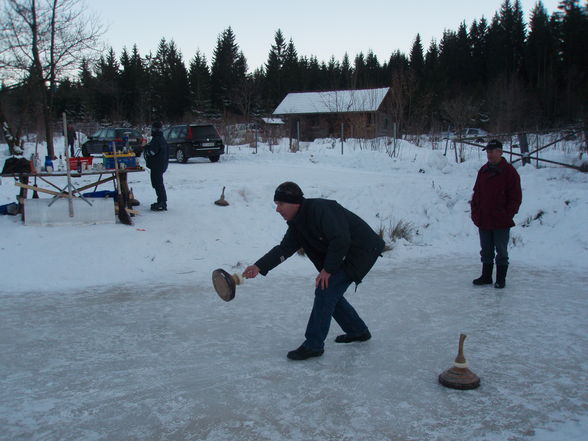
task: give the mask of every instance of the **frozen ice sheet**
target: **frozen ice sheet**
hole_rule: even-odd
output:
[[[300,345],[312,301],[313,270],[294,278],[276,269],[268,276],[245,282],[231,303],[221,301],[210,286],[157,286],[137,289],[130,287],[73,292],[0,294],[0,423],[2,440],[78,441],[83,440],[205,440],[210,441],[317,440],[556,440],[565,423],[566,441],[588,431],[588,324],[587,276],[581,273],[531,268],[513,261],[505,290],[470,285],[480,268],[475,259],[449,258],[412,261],[388,268],[379,264],[355,293],[350,289],[347,296],[369,325],[374,338],[366,343],[334,344],[333,339],[341,330],[333,323],[323,357],[300,362],[287,361],[285,354]],[[436,376],[453,364],[460,332],[466,333],[465,354],[471,369],[482,378],[481,388],[471,391],[456,391],[439,386]]]

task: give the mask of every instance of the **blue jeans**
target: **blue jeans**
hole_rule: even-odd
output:
[[[354,336],[362,334],[368,330],[367,326],[357,313],[353,307],[343,296],[352,281],[342,269],[331,275],[327,289],[316,288],[313,308],[309,318],[305,334],[306,341],[302,344],[307,348],[313,350],[322,350],[330,327],[331,317],[336,321],[345,333]]]
[[[493,264],[496,253],[496,265],[509,265],[508,248],[510,227],[505,229],[485,230],[479,229],[480,242],[481,248],[480,254],[481,256],[481,262],[484,264]]]

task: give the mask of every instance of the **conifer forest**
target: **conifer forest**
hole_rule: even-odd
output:
[[[586,123],[588,98],[588,3],[577,0],[562,0],[555,12],[550,15],[539,1],[530,12],[528,22],[518,0],[505,0],[492,17],[462,22],[458,29],[448,30],[430,42],[422,41],[415,23],[415,37],[409,54],[390,47],[390,58],[380,59],[371,51],[345,55],[342,59],[319,60],[316,56],[299,53],[286,30],[276,29],[273,41],[268,42],[267,61],[252,71],[231,27],[227,27],[218,37],[211,59],[199,51],[194,54],[182,54],[172,39],[162,37],[154,52],[140,54],[131,37],[121,54],[112,50],[89,57],[80,47],[77,56],[57,58],[58,51],[48,58],[44,44],[27,43],[34,56],[19,58],[9,31],[1,38],[0,108],[3,120],[9,120],[12,126],[32,130],[42,126],[43,114],[46,126],[58,123],[63,112],[75,123],[146,125],[156,118],[167,124],[184,121],[229,121],[242,122],[269,115],[289,92],[297,92],[390,87],[396,110],[395,120],[403,133],[424,133],[462,126],[482,126],[495,132],[561,127]],[[18,10],[19,0],[7,0],[3,21],[13,20],[14,32],[24,33],[18,24],[30,18],[30,11]],[[61,25],[71,38],[84,39],[86,47],[99,38],[100,32],[88,28],[83,36],[66,26],[76,18],[63,16],[71,11],[63,10]],[[39,41],[49,40],[50,35],[41,35]]]

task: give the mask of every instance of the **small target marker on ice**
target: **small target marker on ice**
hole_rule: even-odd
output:
[[[220,268],[217,268],[212,273],[212,280],[214,288],[218,295],[221,299],[227,302],[232,300],[235,296],[236,290],[236,286],[243,283],[243,278],[241,275],[237,274],[230,275],[228,272]]]
[[[449,388],[465,390],[477,388],[480,384],[480,378],[468,368],[468,365],[463,352],[463,347],[466,336],[465,334],[460,334],[458,353],[453,366],[439,375],[438,379],[440,384]]]
[[[225,199],[224,192],[225,194],[225,187],[223,186],[222,192],[220,198],[213,203],[220,206],[227,206],[230,204]]]

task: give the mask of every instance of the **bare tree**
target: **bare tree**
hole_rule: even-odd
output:
[[[2,102],[0,99],[0,121],[1,131],[8,145],[10,155],[19,155],[23,153],[23,149],[21,147],[20,130],[17,130],[15,134],[8,122],[2,109]]]
[[[442,109],[447,119],[452,123],[454,130],[458,131],[466,127],[471,120],[479,114],[479,109],[472,98],[464,95],[460,95],[442,102]]]
[[[81,58],[97,50],[99,41],[103,33],[102,27],[95,18],[86,16],[82,0],[3,0],[4,5],[0,18],[0,81],[12,84],[24,83],[28,78],[32,88],[31,93],[38,93],[46,138],[48,155],[55,157],[53,142],[52,123],[55,91],[58,79],[78,68]]]

